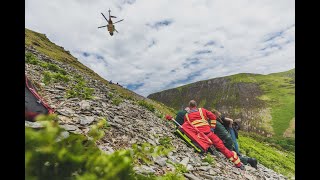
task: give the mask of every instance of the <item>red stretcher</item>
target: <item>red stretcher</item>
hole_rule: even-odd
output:
[[[54,109],[49,106],[37,92],[36,89],[29,79],[28,79],[26,75],[25,76],[25,116],[26,120],[30,121],[34,121],[36,116],[40,114],[50,114],[54,113]]]
[[[207,152],[210,147],[211,146],[213,145],[212,141],[202,132],[201,132],[188,121],[187,121],[183,123],[181,128],[184,133],[193,141],[197,143],[200,148],[205,152]]]
[[[202,132],[201,132],[193,125],[188,121],[184,122],[182,125],[182,126],[170,116],[168,114],[166,117],[167,120],[171,120],[177,124],[180,128],[179,128],[186,136],[192,140],[192,144],[193,142],[197,147],[201,149],[202,152],[206,152],[208,151],[212,152],[214,147],[212,146],[213,144],[211,140]]]

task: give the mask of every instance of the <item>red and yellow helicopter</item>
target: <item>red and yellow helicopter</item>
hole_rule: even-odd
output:
[[[122,19],[118,21],[113,23],[111,19],[111,18],[115,18],[117,17],[113,16],[110,14],[111,10],[110,9],[108,10],[109,14],[109,19],[106,18],[103,13],[101,13],[104,18],[105,18],[108,23],[107,25],[101,26],[97,28],[100,28],[107,27],[108,30],[110,35],[113,36],[113,32],[116,31],[117,33],[119,32],[115,29],[114,24],[120,22],[124,20],[125,19]]]

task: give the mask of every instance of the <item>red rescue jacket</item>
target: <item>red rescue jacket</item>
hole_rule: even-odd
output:
[[[192,108],[191,110],[190,108],[190,113],[187,113],[184,117],[184,122],[186,121],[190,121],[198,130],[205,133],[210,131],[211,128],[215,128],[216,124],[216,116],[211,112],[203,108]],[[207,121],[210,120],[209,122]]]

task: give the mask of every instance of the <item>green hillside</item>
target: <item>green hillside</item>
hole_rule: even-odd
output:
[[[239,75],[230,76],[231,82],[234,83],[244,82],[251,83],[257,83],[264,93],[260,96],[256,97],[266,102],[267,106],[271,107],[272,125],[273,131],[274,129],[275,134],[281,136],[285,131],[285,130],[289,128],[290,122],[295,116],[295,80],[294,82],[295,74],[295,70],[294,69],[284,72],[271,74],[267,75],[255,75],[250,77]]]
[[[239,118],[242,120],[244,126],[244,130],[256,132],[267,136],[271,135],[278,136],[294,137],[295,98],[295,70],[293,69],[288,71],[266,75],[244,73],[201,81],[171,89],[149,95],[148,97],[163,103],[168,106],[177,110],[187,105],[188,101],[192,99],[196,100],[200,106],[210,109],[213,108],[218,109],[234,119]]]
[[[250,157],[254,157],[258,159],[260,163],[267,167],[276,171],[289,177],[293,177],[295,173],[295,153],[291,151],[281,151],[278,149],[267,144],[257,141],[244,133],[240,133],[239,139],[238,140],[241,151],[241,152]]]

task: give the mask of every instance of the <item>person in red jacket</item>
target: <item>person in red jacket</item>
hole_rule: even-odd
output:
[[[215,128],[216,124],[216,117],[213,113],[209,111],[204,108],[197,108],[197,104],[196,101],[192,100],[189,102],[189,106],[190,110],[184,117],[184,121],[188,121],[195,127],[200,131],[204,133],[212,142],[212,143],[221,153],[235,164],[235,166],[241,169],[244,169],[244,165],[241,162],[235,151],[231,151],[225,147],[222,140],[215,134],[211,131],[211,128]],[[208,123],[208,119],[211,119],[210,124]]]

